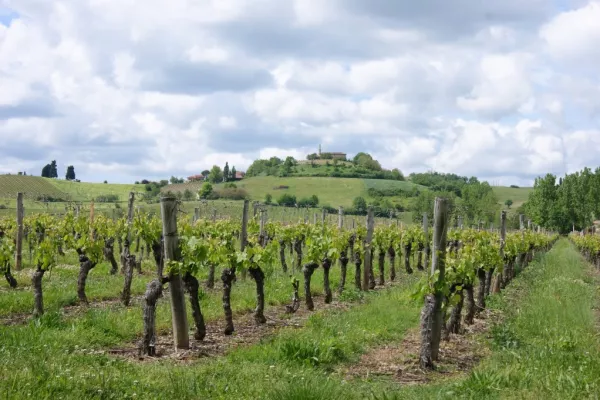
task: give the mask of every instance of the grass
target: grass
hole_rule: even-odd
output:
[[[56,179],[40,178],[41,179],[46,179],[59,190],[64,193],[68,194],[73,201],[80,201],[87,202],[93,200],[99,196],[113,194],[118,196],[120,202],[126,202],[130,192],[144,192],[144,185],[136,185],[116,183],[99,183],[77,182]]]
[[[517,208],[523,204],[527,200],[530,193],[532,192],[533,188],[529,187],[513,188],[510,187],[494,186],[493,189],[494,192],[498,198],[500,204],[502,205],[503,209],[506,209],[505,201],[511,199],[513,202],[511,209]]]
[[[417,277],[400,273],[401,285],[360,296],[362,301],[346,311],[315,312],[301,328],[285,328],[253,345],[236,347],[224,356],[193,360],[182,363],[166,360],[142,363],[127,361],[98,352],[108,347],[121,345],[138,337],[141,330],[140,307],[125,308],[91,309],[71,318],[52,311],[38,321],[20,326],[0,326],[0,397],[15,399],[28,398],[121,398],[300,399],[402,399],[469,398],[477,399],[516,398],[578,399],[595,397],[600,391],[600,345],[594,308],[598,306],[597,278],[567,240],[561,240],[549,254],[537,258],[502,294],[489,299],[489,306],[502,312],[505,317],[501,325],[493,326],[489,342],[493,354],[467,376],[450,381],[412,387],[400,386],[390,378],[372,377],[366,380],[347,380],[335,372],[338,366],[354,363],[371,347],[402,340],[407,331],[418,324],[420,305],[409,297]],[[289,300],[289,279],[274,268],[267,280],[267,299],[272,302]],[[253,283],[237,281],[233,291],[234,310],[249,310],[254,303]],[[209,321],[221,317],[219,293],[207,292],[201,298],[204,313]],[[160,330],[168,330],[170,325],[168,300],[162,299],[158,308],[157,322]],[[322,290],[318,273],[313,280],[317,292]],[[347,295],[357,301],[356,292],[349,290]],[[338,268],[332,270],[336,284],[338,277]],[[95,269],[90,276],[90,283],[97,278]]]
[[[67,195],[57,187],[51,184],[51,180],[39,177],[16,175],[0,175],[0,198],[16,199],[18,192],[23,192],[26,199],[35,199],[40,196],[59,198],[65,199]]]
[[[562,239],[552,251],[524,271],[501,296],[493,297],[490,306],[501,311],[507,316],[506,321],[492,329],[491,345],[494,350],[492,357],[485,361],[464,379],[452,383],[414,388],[398,392],[395,398],[415,398],[530,399],[579,399],[596,398],[600,392],[600,340],[598,336],[598,271],[592,271],[566,239]]]

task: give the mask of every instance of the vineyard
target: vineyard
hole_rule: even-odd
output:
[[[436,199],[434,219],[409,227],[389,219],[375,219],[371,208],[366,218],[350,221],[341,207],[338,216],[324,213],[310,217],[301,211],[274,218],[269,209],[244,203],[238,212],[217,218],[215,211],[197,209],[186,213],[175,198],[162,198],[159,213],[136,209],[132,192],[124,217],[113,217],[90,210],[68,210],[61,216],[39,214],[25,215],[21,224],[13,218],[0,218],[0,269],[6,280],[0,288],[0,354],[0,389],[10,398],[52,396],[76,393],[83,397],[114,398],[175,396],[179,397],[292,398],[334,398],[348,392],[323,378],[323,373],[339,376],[342,366],[356,361],[368,348],[390,340],[401,340],[408,327],[419,323],[418,343],[409,359],[416,372],[445,369],[446,344],[458,340],[490,315],[502,292],[522,288],[519,281],[539,272],[548,252],[568,251],[571,245],[562,240],[552,249],[559,236],[534,228],[507,232],[505,211],[498,230],[466,229],[461,219],[450,221],[445,199]],[[595,265],[600,264],[600,241],[596,235],[572,235],[571,242]],[[87,381],[80,389],[71,379]],[[318,396],[310,381],[323,390]],[[198,369],[191,376],[185,365]]]

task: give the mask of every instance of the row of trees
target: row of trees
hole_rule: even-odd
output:
[[[41,172],[41,177],[52,178],[58,178],[57,164],[56,160],[52,160],[51,163],[45,165]],[[75,180],[76,178],[74,167],[75,166],[69,165],[66,171],[66,177],[65,175],[66,180]]]
[[[523,208],[525,213],[531,218],[532,222],[547,229],[554,230],[564,234],[574,229],[580,230],[591,225],[595,219],[600,218],[600,167],[593,171],[587,167],[581,171],[566,175],[558,180],[554,174],[548,174],[543,177],[538,177],[535,181],[533,190]]]

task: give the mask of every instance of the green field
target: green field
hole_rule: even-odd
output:
[[[48,181],[62,192],[67,194],[71,200],[79,202],[87,202],[92,200],[101,195],[115,195],[119,197],[119,201],[127,201],[129,193],[132,191],[137,192],[144,192],[144,185],[122,184],[110,184],[96,183],[76,182],[63,180],[40,178]]]
[[[529,194],[532,192],[533,188],[529,187],[514,188],[508,187],[499,186],[495,186],[493,189],[499,200],[499,202],[503,207],[504,210],[507,207],[504,205],[505,201],[509,199],[513,201],[513,206],[512,204],[511,209],[515,209],[522,205],[528,198]]]
[[[16,199],[18,192],[23,192],[26,199],[36,199],[39,197],[49,197],[65,199],[66,201],[67,194],[62,191],[54,184],[53,179],[49,179],[31,176],[13,175],[0,175],[0,198]]]

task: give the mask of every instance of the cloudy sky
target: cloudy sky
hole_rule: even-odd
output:
[[[145,0],[0,0],[0,173],[21,171],[39,175],[43,165],[55,158],[63,175],[67,164],[74,164],[79,178],[88,181],[131,182],[138,179],[190,175],[226,161],[242,170],[256,158],[292,156],[302,158],[322,145],[324,151],[370,152],[387,168],[399,168],[405,173],[429,170],[474,175],[497,184],[527,184],[540,174],[570,171],[599,165],[600,131],[600,1],[566,0]]]

